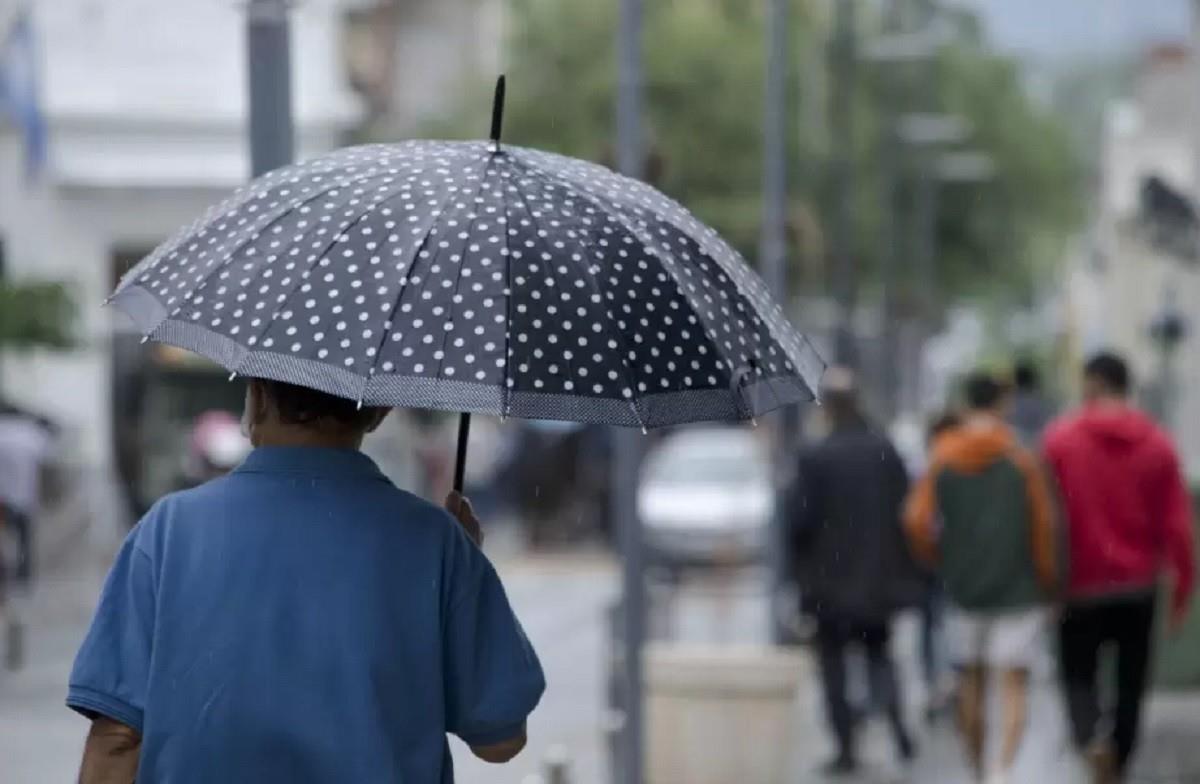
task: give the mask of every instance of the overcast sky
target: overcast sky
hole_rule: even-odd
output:
[[[1136,49],[1149,43],[1167,40],[1178,41],[1188,38],[1190,28],[1189,0],[958,0],[963,4],[976,6],[983,11],[991,38],[999,46],[1042,57],[1056,55]]]

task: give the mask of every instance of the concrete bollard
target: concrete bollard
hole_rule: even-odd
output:
[[[647,784],[727,784],[732,781],[759,784],[786,784],[795,780],[791,766],[791,751],[796,733],[797,692],[804,680],[805,656],[794,650],[768,647],[651,645],[646,652],[647,697]]]
[[[565,746],[558,745],[550,747],[543,760],[543,784],[570,784],[570,777],[569,772],[570,766],[569,753]]]

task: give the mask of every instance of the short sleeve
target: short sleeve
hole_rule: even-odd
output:
[[[155,609],[155,586],[152,559],[138,544],[136,528],[123,544],[107,578],[92,623],[76,658],[69,682],[67,705],[87,717],[105,716],[141,732],[142,728],[152,646]]]
[[[527,718],[539,701],[545,689],[545,680],[540,663],[511,607],[504,589],[491,563],[454,525],[448,560],[449,599],[444,626],[444,668],[447,730],[471,746],[482,746],[506,741],[520,734]]]

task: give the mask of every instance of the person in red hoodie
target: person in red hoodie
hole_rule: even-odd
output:
[[[1157,590],[1162,573],[1168,570],[1172,578],[1171,626],[1182,624],[1193,588],[1194,571],[1191,499],[1170,438],[1148,417],[1128,404],[1131,375],[1123,358],[1104,352],[1090,359],[1084,369],[1084,405],[1080,411],[1053,424],[1044,437],[1044,458],[1058,482],[1069,534],[1070,580],[1059,632],[1063,682],[1075,741],[1087,756],[1096,782],[1120,782],[1137,742],[1142,702],[1147,685]],[[1103,722],[1099,694],[1112,691],[1097,686],[1099,648],[1111,643],[1117,647],[1116,702],[1111,722]]]

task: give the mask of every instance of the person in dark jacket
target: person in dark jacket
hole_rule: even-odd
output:
[[[905,466],[891,441],[872,429],[860,409],[853,374],[845,369],[831,369],[825,376],[823,402],[833,429],[827,438],[801,455],[789,508],[792,562],[806,613],[814,617],[827,714],[837,745],[837,754],[824,770],[829,775],[850,774],[858,767],[855,745],[855,714],[847,697],[846,656],[852,644],[865,648],[874,701],[885,709],[901,759],[906,762],[914,756],[914,744],[904,721],[899,688],[889,650],[891,618],[900,609],[918,604],[925,584],[906,547],[900,517],[908,482]]]
[[[1173,578],[1170,624],[1177,628],[1186,616],[1194,582],[1193,514],[1190,496],[1171,439],[1149,417],[1129,405],[1130,375],[1124,359],[1104,352],[1089,360],[1084,371],[1084,407],[1077,413],[1052,424],[1045,437],[1045,457],[1060,488],[1068,525],[1071,573],[1059,630],[1062,671],[1075,742],[1087,752],[1096,782],[1119,782],[1134,752],[1150,662],[1157,589],[1163,571]],[[1119,663],[1113,690],[1098,686],[1098,650],[1110,643],[1116,646]],[[1115,692],[1115,709],[1111,722],[1101,722],[1101,693]]]
[[[1014,368],[1013,377],[1015,388],[1009,413],[1009,422],[1018,435],[1023,445],[1031,449],[1036,448],[1045,429],[1053,417],[1053,408],[1041,390],[1040,378],[1036,368],[1031,362],[1023,360],[1017,362]]]
[[[905,521],[915,552],[928,564],[938,568],[955,611],[950,624],[961,674],[959,688],[960,721],[970,764],[979,780],[984,779],[986,688],[991,671],[999,671],[1003,689],[1004,738],[997,781],[1005,781],[1016,759],[1026,725],[1029,675],[1045,621],[1044,606],[1055,591],[1057,572],[1052,502],[1045,479],[1032,454],[1020,446],[1014,432],[1004,422],[1005,387],[989,375],[976,372],[966,382],[968,412],[961,424],[938,437],[930,464],[909,500]]]

